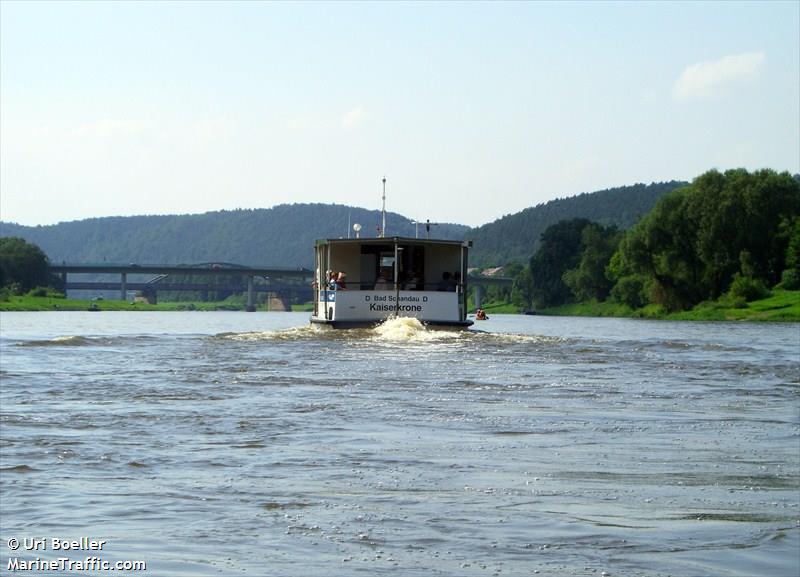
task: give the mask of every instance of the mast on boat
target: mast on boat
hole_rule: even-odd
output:
[[[385,237],[386,221],[386,217],[385,202],[386,198],[385,194],[386,184],[386,177],[384,176],[382,180],[383,185],[382,202],[382,215],[381,232],[380,236],[381,238]]]

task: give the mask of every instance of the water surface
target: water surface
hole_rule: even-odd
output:
[[[9,551],[8,538],[91,538],[109,541],[99,555],[108,560],[146,560],[148,574],[163,577],[218,575],[489,575],[796,576],[800,569],[800,324],[662,322],[496,315],[467,332],[427,331],[404,321],[377,330],[321,331],[308,327],[306,313],[70,313],[0,314],[0,563],[5,570],[9,557],[56,559],[59,551]]]

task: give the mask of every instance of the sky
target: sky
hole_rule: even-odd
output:
[[[550,200],[623,185],[693,178],[710,169],[748,168],[800,172],[800,2],[420,2],[20,2],[1,0],[0,5],[0,219],[30,226],[104,216],[195,213],[312,202],[381,209],[381,178],[386,177],[386,209],[414,219],[480,225]]]

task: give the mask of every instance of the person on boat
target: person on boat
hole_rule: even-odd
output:
[[[476,312],[476,320],[488,320],[488,317],[485,312],[482,308],[478,308]]]
[[[442,279],[439,284],[437,288],[438,291],[446,291],[455,290],[449,287],[454,286],[453,280],[450,272],[446,271],[442,273]]]
[[[461,283],[461,275],[460,271],[456,271],[453,275],[452,286],[447,290],[453,291],[457,291],[460,289]]]
[[[336,290],[337,286],[337,275],[335,271],[329,269],[328,274],[327,286],[329,290]]]
[[[406,282],[404,288],[406,290],[421,290],[422,287],[421,276],[418,271],[412,271],[410,278]]]
[[[347,290],[345,278],[346,278],[346,273],[340,271],[337,277],[335,282],[336,286],[336,290]]]

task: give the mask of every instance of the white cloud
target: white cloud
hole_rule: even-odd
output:
[[[364,121],[368,114],[366,110],[360,104],[345,114],[342,120],[342,126],[345,128],[352,128]]]
[[[750,81],[757,77],[765,60],[765,54],[761,52],[752,52],[726,56],[720,59],[713,61],[700,62],[687,66],[674,84],[672,92],[673,97],[679,100],[684,100],[696,98],[703,98],[717,94],[729,84],[746,81]]]

